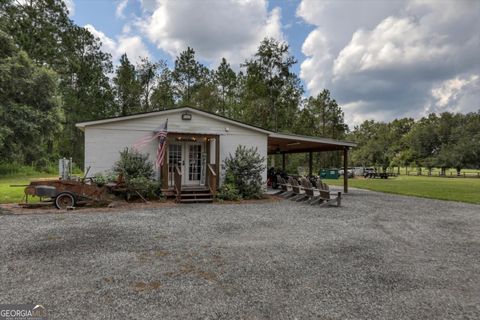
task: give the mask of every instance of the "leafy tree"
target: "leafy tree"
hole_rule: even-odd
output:
[[[61,156],[71,156],[79,163],[83,162],[83,135],[74,126],[76,122],[109,116],[114,113],[114,106],[108,76],[112,67],[109,55],[100,51],[100,41],[84,28],[75,25],[68,17],[68,11],[62,0],[47,0],[25,1],[5,0],[0,3],[1,28],[12,36],[15,42],[37,65],[49,67],[55,71],[58,76],[60,84],[59,89],[64,102],[65,121],[63,126],[64,130],[59,136],[58,142]]]
[[[438,119],[435,114],[431,114],[426,118],[422,118],[405,137],[411,151],[412,161],[418,168],[420,166],[419,172],[421,172],[421,166],[426,167],[431,173],[431,169],[435,166],[435,157],[437,156],[440,149],[440,143],[437,130],[436,129],[438,123]]]
[[[41,159],[49,159],[56,154],[55,145],[55,139],[61,128],[62,113],[60,106],[61,101],[58,95],[56,74],[48,68],[36,66],[24,51],[20,51],[14,44],[12,39],[0,30],[0,158],[4,161],[23,163],[31,163]]]

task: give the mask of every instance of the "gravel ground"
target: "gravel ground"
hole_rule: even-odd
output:
[[[0,303],[39,303],[50,309],[50,319],[322,319],[480,319],[480,206],[354,190],[344,198],[342,208],[326,208],[312,207],[285,200],[276,202],[235,205],[176,205],[163,208],[111,212],[28,215],[0,215]]]

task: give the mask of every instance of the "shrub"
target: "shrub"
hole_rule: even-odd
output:
[[[143,197],[149,199],[155,198],[159,198],[161,191],[161,186],[159,182],[143,177],[130,178],[126,183],[127,190],[127,200],[133,197],[138,196],[137,192]]]
[[[229,184],[232,183],[238,190],[241,197],[247,199],[257,199],[262,197],[262,173],[265,169],[264,162],[265,164],[265,158],[259,155],[257,148],[248,148],[241,145],[237,147],[234,155],[230,154],[225,160],[226,173],[225,184]]]
[[[120,159],[115,164],[113,170],[117,175],[122,175],[127,183],[132,179],[142,177],[147,179],[151,179],[154,174],[153,163],[148,160],[148,154],[143,154],[133,149],[127,148],[120,152]]]
[[[96,173],[93,178],[93,180],[98,186],[102,186],[110,182],[114,182],[117,180],[117,176],[114,172],[108,171],[104,173]]]
[[[237,201],[241,199],[241,196],[238,190],[235,185],[236,184],[230,183],[224,183],[217,194],[217,198],[221,200],[233,201]]]

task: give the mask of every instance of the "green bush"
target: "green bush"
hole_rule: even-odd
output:
[[[140,194],[143,198],[150,199],[161,199],[161,184],[157,181],[153,179],[154,173],[153,163],[148,160],[148,154],[142,154],[135,150],[126,148],[124,151],[120,152],[120,160],[117,161],[113,169],[114,173],[123,176],[125,182],[126,188],[125,196],[127,200],[138,197]]]
[[[138,178],[142,177],[147,179],[151,179],[154,174],[153,163],[148,160],[148,154],[143,154],[133,149],[127,148],[120,152],[120,159],[115,164],[113,170],[117,175],[122,175],[127,183],[134,178]]]
[[[233,201],[237,201],[241,199],[241,196],[238,190],[235,185],[236,184],[230,183],[224,183],[222,187],[219,190],[217,194],[217,198],[221,200]]]
[[[102,186],[110,182],[114,182],[117,180],[117,176],[114,172],[108,171],[104,173],[97,173],[93,176],[93,180],[98,186]]]
[[[130,178],[126,183],[127,191],[127,199],[138,196],[138,194],[147,199],[159,199],[161,192],[161,185],[159,182],[143,177]]]
[[[230,154],[224,161],[226,170],[225,184],[233,184],[236,188],[242,198],[249,199],[257,199],[261,198],[263,193],[262,186],[262,173],[265,169],[265,158],[259,155],[257,148],[249,148],[241,145],[237,147],[234,155]]]

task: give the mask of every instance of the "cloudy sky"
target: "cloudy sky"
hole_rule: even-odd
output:
[[[418,118],[431,112],[468,112],[480,110],[480,1],[474,0],[401,0],[336,0],[332,1],[318,0],[120,0],[67,0],[72,19],[78,24],[86,27],[102,40],[104,50],[110,52],[116,61],[124,51],[134,62],[145,56],[155,59],[165,59],[171,64],[177,55],[188,46],[193,47],[199,59],[208,66],[216,66],[222,57],[227,58],[235,68],[254,53],[258,44],[264,37],[269,36],[288,42],[298,62],[295,68],[310,95],[315,95],[324,88],[329,89],[342,107],[349,125],[357,124],[366,119],[385,120],[408,116]]]

